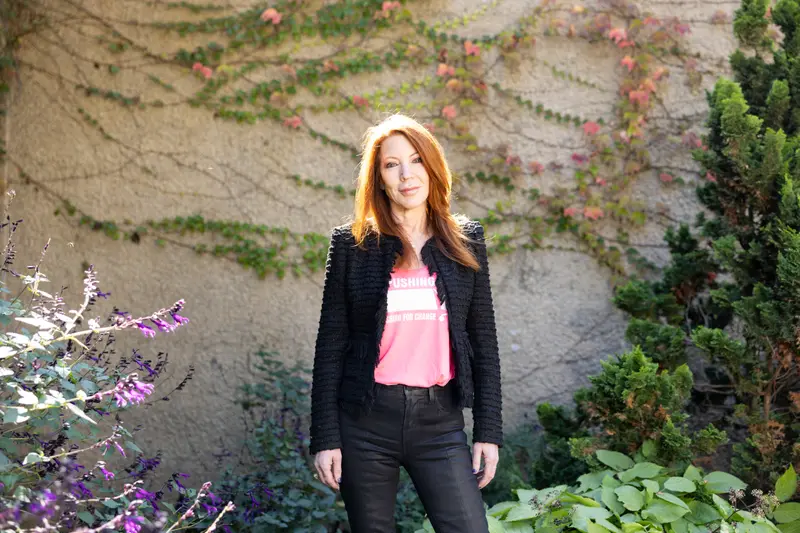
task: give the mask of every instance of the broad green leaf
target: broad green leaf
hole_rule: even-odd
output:
[[[637,523],[640,519],[640,517],[635,513],[630,513],[630,512],[620,516],[620,520],[622,524],[629,523]]]
[[[542,511],[542,507],[534,507],[527,503],[522,502],[510,509],[504,520],[508,522],[533,519],[540,515]]]
[[[11,462],[5,454],[1,451],[0,452],[0,471],[4,471],[10,468],[12,464]]]
[[[747,485],[742,481],[729,473],[717,471],[707,474],[703,479],[706,485],[707,490],[713,493],[726,493],[733,489],[737,489],[741,490],[745,489]]]
[[[656,452],[656,446],[655,441],[651,439],[648,439],[643,442],[641,449],[642,455],[646,458],[650,459],[654,457]]]
[[[128,440],[126,440],[125,442],[124,440],[125,447],[126,447],[131,450],[138,453],[143,453],[141,449],[133,442]]]
[[[689,513],[688,509],[668,502],[660,499],[654,499],[641,513],[642,517],[646,519],[650,519],[663,524],[669,523],[678,519]]]
[[[18,402],[23,405],[35,405],[38,403],[38,399],[37,395],[29,391],[25,390],[19,387],[17,390],[20,396]]]
[[[14,371],[8,368],[2,367],[0,367],[0,377],[4,377],[14,375]]]
[[[622,531],[615,525],[608,520],[603,518],[594,519],[597,524],[605,528],[613,533],[622,533]]]
[[[610,533],[608,529],[591,521],[587,521],[587,532],[590,533]]]
[[[519,504],[519,502],[506,501],[498,503],[490,508],[486,513],[492,516],[502,519],[509,510]]]
[[[700,470],[693,466],[694,465],[689,465],[685,471],[683,477],[684,477],[698,483],[702,482],[703,479]]]
[[[683,518],[679,519],[674,521],[669,524],[669,526],[673,533],[688,533],[689,527],[688,529],[689,523]]]
[[[23,461],[23,465],[33,464],[37,463],[44,462],[44,457],[38,453],[31,452],[26,455]]]
[[[691,480],[687,478],[683,477],[671,477],[664,482],[664,488],[673,492],[690,493],[695,491],[696,487],[695,483]]]
[[[503,525],[500,521],[493,517],[487,517],[489,533],[505,533],[505,529]]]
[[[85,523],[90,526],[94,523],[95,519],[93,515],[91,513],[84,511],[80,511],[82,512],[77,513],[77,517],[79,518]]]
[[[658,497],[673,504],[677,505],[686,509],[687,510],[691,511],[688,505],[682,500],[678,497],[670,493],[662,492],[660,491],[656,493],[656,497]]]
[[[602,482],[602,487],[609,487],[615,489],[621,486],[623,484],[619,480],[612,476],[606,476]]]
[[[619,479],[624,482],[629,482],[635,479],[649,479],[657,476],[664,468],[653,463],[643,462],[635,465],[634,467],[619,474]]]
[[[41,318],[27,317],[17,317],[16,320],[23,323],[36,327],[40,329],[52,329],[57,327],[56,325]]]
[[[515,522],[511,523],[503,523],[501,524],[504,529],[498,531],[503,531],[506,533],[534,533],[534,529],[532,525],[528,523],[522,522]],[[541,528],[539,531],[541,532]]]
[[[730,503],[722,498],[715,494],[711,496],[716,507],[719,511],[722,516],[728,518],[733,512],[733,508]]]
[[[696,524],[705,524],[722,518],[719,511],[714,507],[701,501],[692,501],[688,503],[688,505],[692,512],[686,518]]]
[[[616,494],[622,504],[630,511],[639,511],[644,505],[644,495],[637,489],[629,485],[625,485],[616,489]]]
[[[613,476],[614,472],[610,470],[602,470],[604,471],[593,472],[581,475],[577,480],[580,484],[577,492],[581,493],[598,488],[602,485],[603,479],[607,476]]]
[[[596,453],[597,459],[601,462],[617,471],[623,471],[632,468],[635,464],[633,460],[628,456],[618,452],[607,450],[598,450]]]
[[[658,482],[650,479],[644,479],[640,481],[645,488],[647,492],[648,498],[651,499],[660,489]],[[648,502],[649,504],[649,499]]]
[[[590,507],[578,504],[573,507],[572,522],[573,527],[585,533],[588,533],[588,520],[602,518],[606,519],[611,517],[612,513],[606,509],[601,507]]]
[[[785,502],[792,498],[797,490],[797,475],[792,464],[789,467],[784,474],[776,481],[775,494],[780,502]]]
[[[800,533],[800,520],[792,522],[783,524],[779,524],[777,527],[780,529],[781,533]]]
[[[562,501],[570,501],[575,502],[582,505],[590,507],[599,507],[602,505],[593,499],[571,493],[565,490],[562,494]]]
[[[773,514],[773,519],[780,524],[784,524],[799,520],[800,520],[800,503],[794,502],[788,502],[780,505],[776,508]]]
[[[69,402],[64,404],[66,408],[74,414],[87,421],[93,424],[97,423],[82,410],[71,402]]]
[[[10,357],[12,355],[17,352],[17,349],[9,346],[0,346],[0,360]]]
[[[620,515],[625,513],[625,508],[616,495],[614,486],[606,485],[602,489],[601,501],[612,511],[616,514]]]
[[[537,495],[538,491],[530,489],[515,489],[516,494],[520,502],[528,503]]]
[[[622,527],[623,533],[640,533],[646,530],[639,522],[623,522]]]

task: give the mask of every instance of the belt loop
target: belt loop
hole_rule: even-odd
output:
[[[434,387],[432,386],[428,388],[429,403],[433,403],[434,399]]]

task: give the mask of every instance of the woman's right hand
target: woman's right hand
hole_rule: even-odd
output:
[[[335,490],[339,490],[339,485],[341,481],[342,469],[342,456],[341,449],[334,449],[330,450],[325,450],[321,451],[316,454],[314,464],[320,480],[326,485]]]

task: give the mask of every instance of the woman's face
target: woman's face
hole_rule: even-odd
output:
[[[421,158],[414,147],[404,135],[394,134],[385,139],[381,144],[379,158],[381,180],[393,209],[402,212],[419,208],[425,210],[429,191],[429,177]]]

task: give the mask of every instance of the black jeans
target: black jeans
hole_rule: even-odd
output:
[[[394,515],[401,465],[408,471],[436,533],[489,533],[484,508],[476,477],[472,472],[472,458],[464,428],[464,417],[454,400],[452,386],[423,388],[400,385],[388,386],[379,384],[375,401],[370,414],[356,418],[340,410],[340,424],[343,454],[341,491],[353,533],[396,533]]]

